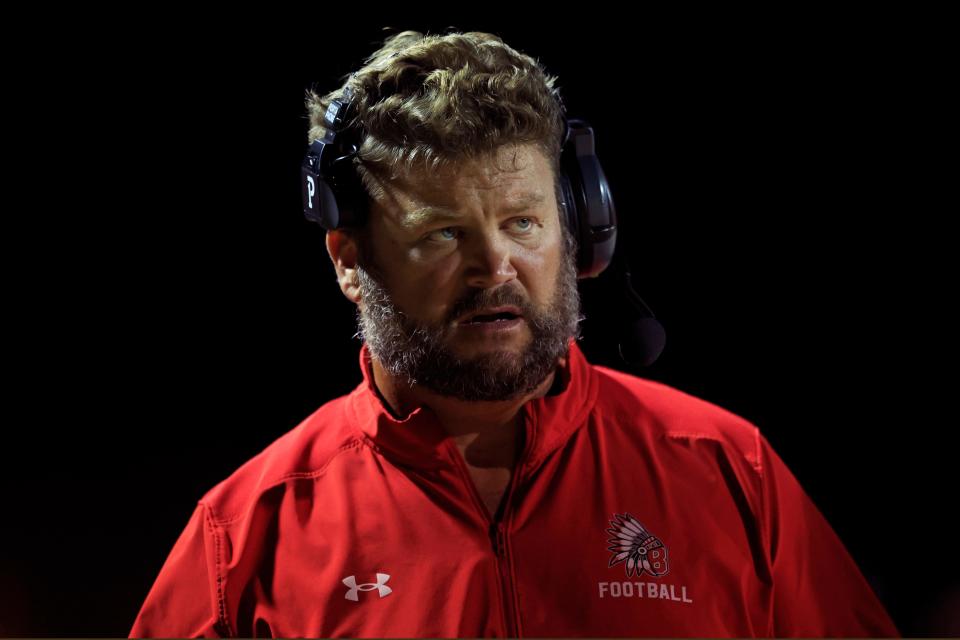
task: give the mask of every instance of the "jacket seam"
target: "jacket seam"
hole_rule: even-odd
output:
[[[601,405],[597,401],[600,394],[601,380],[593,365],[588,362],[584,372],[584,402],[578,413],[569,418],[568,423],[570,427],[559,436],[548,441],[548,432],[544,432],[544,441],[538,452],[533,453],[525,465],[530,469],[537,467],[556,451],[564,448],[579,432],[590,424],[591,418]]]
[[[760,432],[758,428],[754,427],[755,461],[754,465],[757,472],[762,480],[763,474],[763,469],[761,453],[761,447]]]
[[[699,432],[688,432],[673,430],[665,431],[665,435],[669,437],[674,437],[694,439],[705,439],[717,442],[723,444],[724,440],[716,436]]]
[[[747,461],[750,467],[757,476],[759,487],[758,493],[759,501],[757,508],[760,539],[764,547],[764,556],[767,560],[766,551],[769,547],[769,533],[767,528],[766,507],[766,491],[764,479],[764,468],[762,460],[762,446],[760,430],[754,425],[752,429],[754,456],[752,461],[748,454],[740,452],[740,456]],[[726,448],[726,441],[722,438],[700,432],[670,430],[665,433],[665,437],[688,438],[692,440],[703,439],[719,443]],[[771,607],[767,617],[767,628],[765,637],[774,637],[773,611]],[[772,581],[773,573],[772,560],[768,565]]]
[[[202,502],[199,502],[204,509],[205,518],[214,538],[215,544],[214,550],[215,560],[215,564],[214,569],[216,582],[217,604],[217,613],[218,623],[226,630],[228,637],[233,636],[226,611],[226,606],[223,587],[224,580],[221,569],[221,539],[219,528],[213,519],[211,511],[207,505]]]
[[[225,630],[227,637],[235,637],[227,613],[226,600],[224,590],[225,577],[222,570],[222,531],[223,527],[245,517],[244,513],[222,519],[217,518],[212,507],[201,500],[199,504],[203,507],[205,520],[210,529],[214,539],[214,553],[215,559],[214,568],[216,587],[218,625]],[[352,440],[337,449],[327,462],[318,469],[311,472],[293,472],[284,475],[276,482],[267,487],[264,491],[280,485],[290,479],[307,479],[314,478],[324,473],[328,467],[342,452],[360,445],[360,441]]]
[[[331,463],[342,453],[350,449],[357,448],[362,445],[362,442],[355,438],[340,446],[320,468],[307,472],[291,472],[284,475],[272,486],[276,486],[290,479],[313,479],[322,475],[326,472]]]
[[[767,551],[770,547],[770,536],[767,525],[767,495],[765,477],[765,468],[763,464],[761,435],[758,428],[754,428],[754,436],[756,455],[756,464],[755,469],[759,477],[759,493],[760,497],[759,514],[759,524],[764,550],[764,556],[767,557]],[[771,583],[771,597],[768,603],[770,607],[767,617],[767,624],[766,637],[774,637],[774,618],[773,601],[774,577],[773,559],[769,557],[769,567]]]
[[[664,436],[671,438],[684,438],[693,440],[704,439],[719,443],[726,449],[729,443],[726,439],[701,432],[669,430],[664,433]],[[739,454],[762,479],[762,470],[760,458],[759,431],[756,427],[753,427],[754,450],[755,460],[751,460],[748,455],[739,450],[739,447],[733,447],[735,451]]]
[[[307,472],[291,472],[282,476],[276,481],[263,489],[258,496],[275,487],[281,485],[288,480],[293,479],[312,479],[320,476],[324,474],[331,463],[342,453],[347,450],[360,446],[362,444],[358,439],[354,439],[337,448],[327,461],[320,468]],[[221,526],[227,525],[235,522],[245,517],[247,515],[242,512],[236,515],[224,518],[217,518],[211,506],[206,505],[210,518],[216,525]]]

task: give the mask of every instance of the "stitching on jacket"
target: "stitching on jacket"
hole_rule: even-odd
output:
[[[223,589],[223,578],[221,570],[221,540],[218,529],[213,520],[211,510],[202,502],[207,520],[207,524],[210,528],[215,540],[215,568],[218,612],[218,622],[227,632],[228,637],[232,634],[226,612],[225,599]]]
[[[198,503],[204,508],[205,520],[211,531],[215,542],[215,572],[216,582],[218,626],[222,627],[226,636],[231,637],[235,636],[230,624],[226,608],[224,589],[224,577],[221,569],[222,559],[222,527],[245,517],[244,513],[222,519],[217,518],[213,507],[201,501]],[[337,450],[321,468],[311,472],[297,472],[286,474],[279,480],[265,489],[266,490],[279,485],[289,479],[296,479],[311,478],[321,475],[339,454],[347,450],[360,446],[360,442],[355,439],[341,446]]]
[[[672,438],[685,438],[693,440],[704,439],[716,442],[722,445],[729,444],[727,440],[713,435],[700,432],[687,432],[670,430],[665,432],[664,436]],[[733,447],[742,458],[748,462],[752,469],[762,477],[759,453],[759,429],[752,427],[754,437],[755,455],[755,459],[751,459],[748,454],[741,453],[738,447]]]
[[[292,472],[280,477],[276,482],[264,488],[258,496],[275,487],[281,485],[289,479],[312,479],[321,475],[326,472],[327,468],[340,454],[349,449],[359,447],[362,443],[357,440],[352,440],[349,442],[340,446],[320,468],[309,472]],[[222,526],[230,524],[247,516],[244,512],[225,518],[217,518],[211,506],[207,506],[211,518],[215,524]]]
[[[363,444],[358,440],[352,440],[347,443],[340,446],[320,468],[309,472],[291,472],[281,477],[273,486],[277,486],[290,479],[312,479],[324,474],[331,463],[342,453],[350,449],[358,448]]]
[[[221,524],[231,522],[237,518],[221,519],[217,517],[215,511],[211,505],[205,505],[206,511],[211,521],[215,524]]]
[[[700,432],[683,432],[670,430],[664,433],[667,437],[671,437],[695,439],[705,439],[721,443],[722,445],[723,441],[721,438]]]

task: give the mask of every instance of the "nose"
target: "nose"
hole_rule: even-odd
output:
[[[469,286],[479,288],[494,288],[516,278],[518,273],[512,263],[513,254],[510,240],[502,237],[485,235],[477,238],[475,247],[471,248],[466,269],[466,281]]]

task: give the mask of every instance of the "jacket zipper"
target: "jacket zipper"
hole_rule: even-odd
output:
[[[507,549],[505,526],[503,522],[496,522],[495,527],[495,536],[497,548],[498,566],[503,587],[505,614],[507,622],[508,637],[516,638],[520,637],[518,629],[519,625],[514,605],[514,595],[513,584],[510,574],[510,561]]]
[[[510,569],[510,561],[506,533],[505,521],[508,521],[513,494],[519,472],[526,459],[530,446],[531,436],[529,429],[525,434],[523,451],[514,468],[508,487],[501,520],[494,520],[485,507],[478,490],[470,477],[464,460],[452,440],[448,440],[450,450],[463,480],[469,485],[479,509],[490,526],[489,533],[497,562],[501,586],[501,611],[507,626],[507,637],[519,638],[519,622],[514,604],[515,597]]]

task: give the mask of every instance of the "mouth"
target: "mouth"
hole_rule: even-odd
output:
[[[516,306],[506,306],[488,309],[485,309],[470,313],[458,320],[457,323],[466,325],[471,324],[498,323],[509,323],[523,317],[520,311]]]

